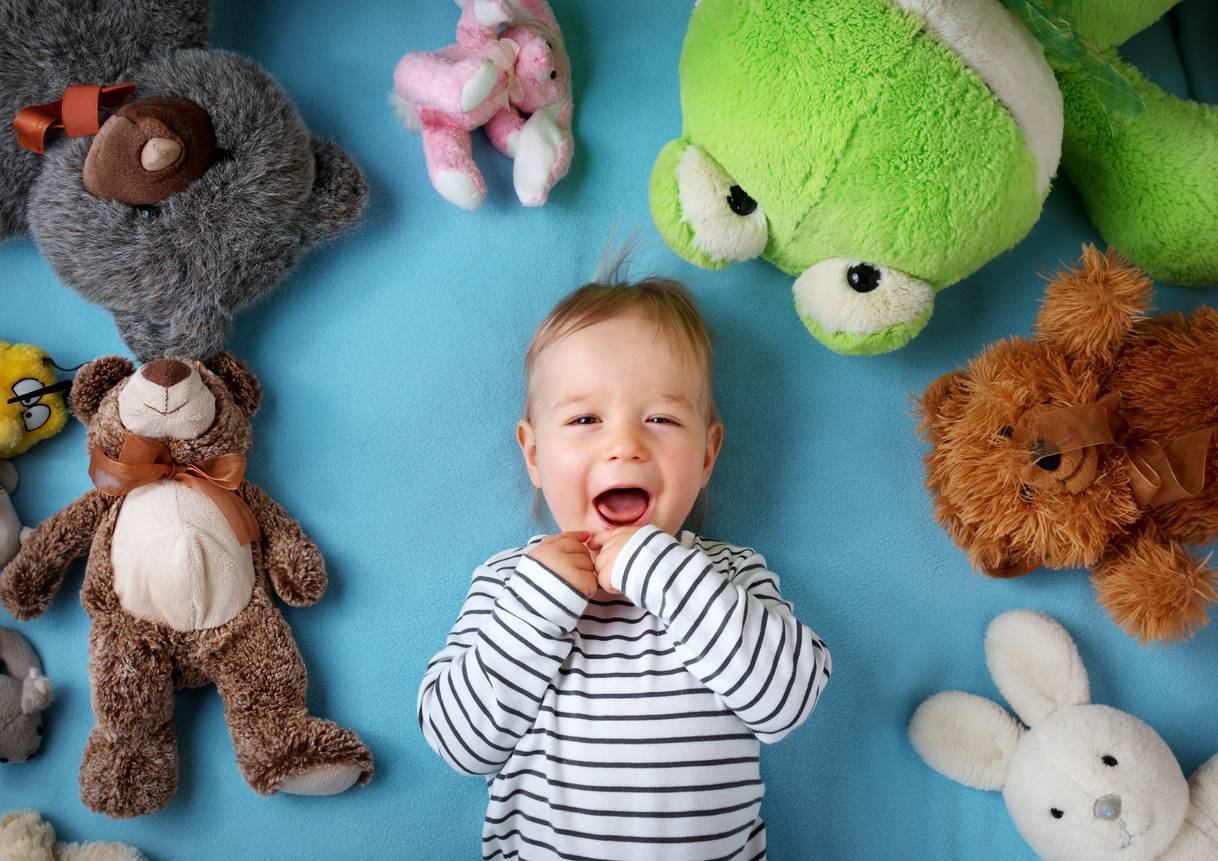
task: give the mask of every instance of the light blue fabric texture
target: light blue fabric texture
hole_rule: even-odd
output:
[[[161,815],[118,822],[90,813],[79,800],[76,769],[92,721],[87,674],[87,620],[78,602],[79,565],[46,615],[24,626],[58,689],[41,754],[27,764],[0,765],[0,811],[29,805],[46,813],[64,839],[122,839],[160,859],[467,859],[479,857],[484,784],[452,773],[426,745],[415,721],[415,696],[426,662],[442,645],[477,563],[542,529],[532,518],[532,492],[512,436],[523,393],[521,362],[531,330],[558,297],[589,278],[614,226],[643,240],[635,269],[677,277],[694,289],[716,337],[716,389],[728,436],[711,487],[707,535],[762,550],[797,612],[831,647],[836,675],[810,722],[762,758],[772,859],[1029,859],[999,797],[956,786],[919,761],[904,735],[907,720],[920,700],[947,687],[997,697],[983,664],[982,635],[989,620],[1006,609],[1030,606],[1058,617],[1080,644],[1096,700],[1131,711],[1158,729],[1189,773],[1218,749],[1218,620],[1185,646],[1142,648],[1108,621],[1082,571],[1043,572],[1005,583],[977,576],[931,516],[910,397],[994,339],[1030,331],[1046,274],[1077,258],[1082,242],[1098,240],[1067,181],[1058,181],[1033,232],[1021,245],[941,296],[935,316],[920,338],[898,353],[870,359],[836,357],[809,337],[793,311],[789,278],[761,261],[714,274],[682,264],[661,242],[647,216],[647,181],[655,154],[680,130],[677,64],[691,2],[558,0],[576,76],[576,157],[544,209],[522,209],[511,191],[511,163],[479,138],[475,150],[491,191],[481,212],[454,209],[429,187],[419,138],[401,129],[386,101],[394,64],[407,49],[435,49],[452,41],[457,9],[449,0],[343,3],[326,0],[216,1],[213,43],[259,60],[283,83],[314,132],[337,140],[364,165],[372,201],[363,227],[314,252],[267,303],[238,319],[230,346],[260,374],[266,390],[249,474],[300,520],[327,555],[332,586],[318,607],[285,611],[309,668],[313,711],[356,729],[376,754],[373,783],[333,798],[258,797],[239,775],[214,687],[178,694],[176,714],[181,763],[179,793]],[[124,350],[109,316],[59,284],[32,241],[0,245],[0,338],[42,344],[64,366]],[[46,517],[88,489],[83,429],[77,423],[18,460],[24,480],[14,502],[28,524]],[[1183,95],[1188,85],[1171,25],[1162,21],[1125,51],[1166,88]],[[1216,298],[1215,290],[1158,287],[1157,308],[1186,310]],[[1214,72],[1213,51],[1193,58]]]

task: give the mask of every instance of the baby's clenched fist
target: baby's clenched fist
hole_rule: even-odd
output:
[[[550,570],[587,598],[591,598],[597,591],[598,585],[597,573],[591,553],[585,543],[591,535],[586,531],[569,531],[547,536],[531,548],[527,556]]]

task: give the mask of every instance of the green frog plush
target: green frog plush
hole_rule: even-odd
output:
[[[665,240],[691,263],[713,269],[761,256],[794,277],[795,308],[810,332],[828,347],[844,354],[875,354],[897,349],[917,335],[931,317],[935,295],[1020,241],[1035,223],[1060,160],[1103,238],[1159,280],[1196,286],[1218,282],[1218,108],[1170,97],[1118,58],[1114,48],[1161,16],[1175,0],[878,0],[700,0],[692,15],[680,63],[684,134],[664,147],[653,169],[650,188],[652,216]],[[1053,59],[1007,6],[1052,9],[1068,19],[1065,36],[1122,78],[1141,115],[1114,128],[1085,68]]]

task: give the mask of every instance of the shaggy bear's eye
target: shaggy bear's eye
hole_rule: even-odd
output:
[[[1118,760],[1114,757],[1110,755],[1104,755],[1102,758],[1102,762],[1109,767],[1114,767],[1118,765]]]
[[[1007,425],[1004,426],[998,431],[999,435],[1005,438],[1012,438],[1014,431],[1013,427]]]
[[[1051,808],[1050,812],[1054,819],[1060,819],[1064,816],[1064,812],[1057,808]]]
[[[50,408],[43,404],[36,404],[26,409],[23,413],[23,423],[27,431],[33,431],[43,426],[50,419]]]
[[[768,241],[768,225],[763,208],[727,172],[697,145],[688,145],[676,169],[679,200],[683,219],[692,229],[692,244],[699,251],[717,261],[741,261],[755,258],[764,251]]]
[[[161,213],[160,207],[153,205],[135,205],[133,208],[141,220],[150,221],[159,218]]]

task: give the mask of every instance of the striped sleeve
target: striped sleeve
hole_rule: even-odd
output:
[[[418,694],[418,721],[428,744],[457,771],[469,774],[495,774],[510,757],[519,739],[533,726],[545,691],[572,648],[572,632],[588,600],[558,575],[520,550],[513,555],[495,557],[476,569],[465,602],[445,646],[429,663]]]
[[[790,604],[781,597],[777,575],[767,569],[764,557],[750,550],[734,563],[730,574],[719,573],[713,560],[697,548],[687,548],[653,525],[639,530],[622,549],[614,565],[611,582],[632,601],[658,617],[667,629],[686,668],[724,701],[763,743],[777,742],[801,724],[814,708],[831,674],[831,658],[824,642],[794,616]]]

